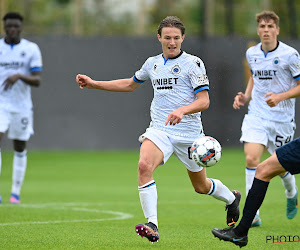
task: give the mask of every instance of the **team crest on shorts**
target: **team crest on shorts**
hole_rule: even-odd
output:
[[[275,66],[280,64],[278,63],[280,62],[278,57],[276,57],[275,59],[274,57],[273,63]]]
[[[177,63],[171,70],[172,73],[175,74],[179,74],[181,71],[181,69]]]

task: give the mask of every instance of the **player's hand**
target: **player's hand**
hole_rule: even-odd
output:
[[[85,75],[79,74],[76,77],[76,81],[81,89],[88,88],[92,88],[92,86],[93,80],[89,77]]]
[[[4,90],[5,91],[12,88],[12,87],[17,81],[18,79],[19,81],[20,76],[19,74],[15,74],[10,76],[3,82]]]
[[[244,93],[240,92],[238,92],[234,99],[233,106],[234,109],[240,109],[240,106],[244,106],[246,102],[246,98]]]
[[[275,107],[281,100],[279,94],[276,94],[272,92],[268,92],[265,96],[265,98],[268,98],[264,101],[266,101],[267,105],[271,107]]]
[[[181,122],[182,119],[184,114],[181,110],[180,108],[175,110],[169,114],[166,120],[165,125],[166,127],[169,123],[171,125],[175,125]]]

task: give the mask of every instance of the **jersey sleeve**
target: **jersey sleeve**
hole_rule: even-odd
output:
[[[296,80],[300,80],[300,57],[298,52],[296,50],[289,58],[289,68],[294,79]]]
[[[30,70],[31,72],[36,71],[42,71],[42,65],[43,67],[42,61],[42,57],[41,52],[37,44],[31,44],[32,54],[32,56],[30,62]]]
[[[133,80],[138,83],[142,83],[147,80],[149,79],[148,68],[149,70],[149,64],[150,58],[148,58],[141,68],[140,70],[136,71],[133,77]]]
[[[206,74],[206,70],[203,61],[199,58],[195,58],[192,63],[192,65],[189,70],[189,74],[188,74],[195,94],[201,91],[205,90],[209,90],[209,82],[208,78]]]

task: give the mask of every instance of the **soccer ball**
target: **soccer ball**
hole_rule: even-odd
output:
[[[222,151],[220,143],[214,138],[210,136],[205,136],[195,140],[190,150],[192,159],[200,166],[206,167],[210,167],[215,165],[219,160],[220,162],[221,155],[221,151]]]

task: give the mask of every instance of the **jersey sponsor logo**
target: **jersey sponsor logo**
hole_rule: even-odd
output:
[[[181,71],[181,69],[178,64],[174,66],[171,70],[172,73],[175,74],[179,74]]]
[[[17,69],[21,68],[25,66],[24,62],[12,61],[14,62],[0,62],[0,67],[4,67],[6,69]]]
[[[273,63],[275,66],[279,64],[279,62],[280,62],[278,57],[276,57],[275,59],[274,57]]]
[[[198,78],[198,82],[201,84],[204,84],[208,82],[208,78],[206,74],[201,74],[203,75],[198,75],[197,78]]]
[[[277,76],[277,70],[255,70],[253,75],[256,77],[257,77],[261,80],[272,80],[274,76]]]
[[[174,88],[172,86],[172,85],[176,85],[178,80],[178,78],[162,78],[160,79],[153,79],[152,82],[153,86],[157,87],[157,90],[170,89]]]

